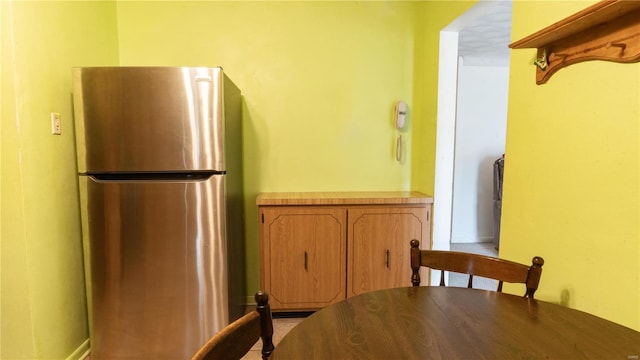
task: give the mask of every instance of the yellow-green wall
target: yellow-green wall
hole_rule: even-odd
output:
[[[244,93],[245,176],[247,195],[248,295],[258,287],[258,251],[255,197],[261,191],[414,190],[433,192],[437,86],[438,37],[440,29],[473,5],[474,1],[370,2],[202,2],[59,1],[30,2],[1,1],[2,70],[0,147],[1,163],[1,315],[0,358],[78,358],[85,349],[88,336],[71,120],[70,66],[113,65],[147,65],[222,66]],[[534,85],[533,50],[512,51],[507,147],[508,161],[504,195],[502,257],[526,262],[535,254],[547,260],[538,298],[563,303],[640,330],[639,164],[640,74],[639,64],[583,63],[559,71],[545,86]],[[587,6],[592,2],[514,2],[514,40],[522,37]],[[395,163],[393,149],[398,132],[392,126],[391,105],[400,98],[410,105],[410,125],[402,134],[406,142],[405,161]],[[50,136],[49,112],[62,113],[63,136]]]
[[[80,65],[117,64],[117,38],[115,2],[40,2],[2,1],[2,20],[1,187],[1,318],[0,359],[78,359],[88,348],[87,312],[86,307],[72,116],[70,67]],[[62,117],[62,136],[51,136],[50,112],[59,112]]]
[[[639,188],[640,144],[640,64],[621,64],[598,61],[579,63],[560,70],[544,85],[535,85],[534,49],[512,51],[506,153],[501,249],[500,256],[527,262],[535,255],[544,256],[545,262],[538,298],[564,304],[640,330],[640,197]],[[513,39],[517,40],[591,5],[594,1],[564,2],[516,2],[513,6]]]

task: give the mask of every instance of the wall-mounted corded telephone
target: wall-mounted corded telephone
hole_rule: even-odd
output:
[[[405,126],[406,122],[407,108],[407,104],[403,101],[396,102],[394,107],[395,121],[395,125],[398,130],[402,130]],[[402,160],[402,136],[403,135],[399,134],[396,143],[396,160],[401,163]]]

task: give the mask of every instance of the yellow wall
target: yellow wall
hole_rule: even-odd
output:
[[[1,176],[2,180],[1,219],[1,314],[2,318],[0,359],[54,359],[77,358],[88,349],[88,333],[81,243],[71,102],[71,84],[70,67],[80,65],[117,63],[117,34],[114,2],[24,2],[2,1],[2,33]],[[62,117],[62,136],[51,136],[50,112],[60,112]]]
[[[1,184],[1,358],[79,358],[88,336],[83,284],[80,231],[71,120],[70,67],[98,65],[148,65],[223,66],[245,95],[245,159],[249,293],[259,286],[255,196],[262,191],[372,190],[420,190],[431,194],[433,187],[437,82],[438,31],[475,2],[129,2],[1,2],[2,69]],[[583,63],[559,71],[545,86],[534,85],[533,50],[512,51],[506,175],[501,256],[527,263],[534,254],[547,260],[538,297],[561,303],[640,329],[639,162],[640,64]],[[583,8],[592,2],[518,2],[514,3],[514,39],[518,39]],[[410,126],[404,133],[407,157],[401,165],[393,160],[393,147],[398,132],[392,127],[391,106],[399,98],[410,103]],[[49,112],[62,113],[63,136],[50,136]]]
[[[640,234],[639,230],[640,100],[640,64],[620,64],[598,61],[581,63],[559,70],[545,85],[535,86],[533,60],[536,50],[512,50],[501,247],[500,256],[528,263],[533,255],[544,256],[545,262],[538,298],[561,303],[640,330]],[[513,39],[517,40],[588,6],[594,2],[516,2],[513,8]]]

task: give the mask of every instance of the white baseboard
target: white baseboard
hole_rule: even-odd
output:
[[[66,360],[84,360],[90,353],[90,340],[86,339],[71,355],[66,358]]]

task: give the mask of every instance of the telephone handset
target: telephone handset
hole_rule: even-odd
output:
[[[399,129],[403,129],[406,123],[407,105],[404,101],[398,101],[395,106],[395,120],[396,128]]]

